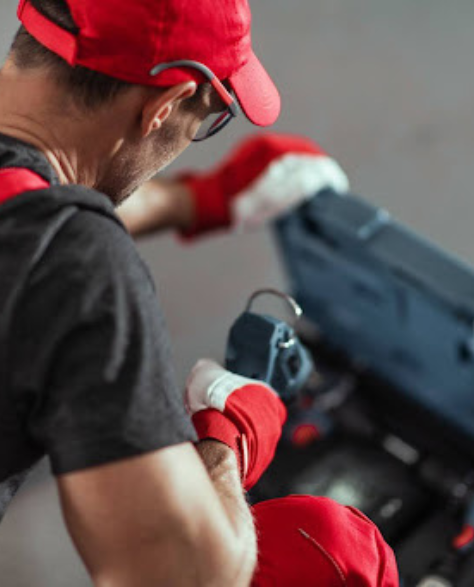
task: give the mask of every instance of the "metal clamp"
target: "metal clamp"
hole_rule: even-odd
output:
[[[294,326],[302,316],[304,312],[297,302],[289,295],[272,288],[259,289],[251,295],[247,304],[246,310],[247,312],[251,311],[252,306],[257,298],[263,295],[271,295],[277,297],[286,301],[296,316],[293,324]],[[292,336],[288,341],[280,342],[278,346],[283,349],[287,349],[290,348],[296,344],[296,339]]]

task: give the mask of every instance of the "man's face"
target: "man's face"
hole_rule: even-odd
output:
[[[142,185],[177,158],[190,144],[198,131],[200,126],[208,116],[223,109],[223,104],[216,92],[209,86],[199,93],[198,99],[193,100],[191,107],[185,100],[178,104],[160,129],[143,139],[125,142],[117,152],[99,184],[94,187],[109,197],[115,205],[120,204]]]

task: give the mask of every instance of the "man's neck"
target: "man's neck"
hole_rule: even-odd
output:
[[[54,149],[49,142],[40,127],[36,132],[31,120],[24,124],[20,117],[16,121],[15,118],[7,115],[3,116],[0,108],[0,133],[4,134],[22,141],[34,147],[45,156],[54,170],[61,184],[65,185],[77,183],[76,175],[73,167],[60,149]]]
[[[74,106],[70,97],[63,97],[56,85],[37,74],[20,72],[8,61],[0,73],[0,132],[28,143],[43,153],[50,163],[62,184],[80,184],[93,188],[100,180],[101,171],[100,166],[106,162],[113,144],[112,139],[108,139],[104,133],[98,135],[97,128],[101,124],[94,116],[81,112]]]

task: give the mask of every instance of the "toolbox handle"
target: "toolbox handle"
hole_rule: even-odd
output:
[[[246,309],[247,313],[251,311],[252,306],[257,298],[263,295],[272,295],[280,298],[287,302],[293,311],[295,315],[295,323],[300,319],[303,314],[303,310],[300,306],[291,296],[280,291],[272,288],[265,288],[256,291],[252,294],[248,301]]]

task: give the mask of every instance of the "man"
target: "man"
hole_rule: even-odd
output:
[[[174,381],[164,325],[149,276],[113,208],[180,153],[194,139],[209,138],[237,114],[234,94],[247,117],[257,125],[272,125],[280,110],[279,94],[250,47],[250,13],[246,0],[201,1],[167,0],[21,0],[18,14],[23,24],[0,76],[0,300],[2,311],[0,326],[0,496],[2,513],[31,466],[45,453],[49,456],[57,481],[66,524],[95,586],[207,585],[248,585],[254,576],[257,556],[256,532],[242,489],[252,487],[271,460],[285,417],[285,408],[270,387],[228,373],[211,361],[199,361],[189,379],[186,402],[192,425]],[[320,561],[306,569],[308,586],[324,578],[324,584],[367,584],[394,585],[391,554],[372,525],[361,516],[334,504],[285,502],[287,514],[281,518],[282,529],[311,508],[332,545],[348,540],[354,552],[370,551],[363,568],[348,556],[342,565],[312,536],[312,528],[300,523],[296,549],[301,550],[300,539]],[[260,532],[270,537],[261,550],[258,584],[273,584],[275,547],[265,548],[279,534],[272,529],[274,504],[256,512]],[[186,194],[178,188],[175,195],[178,210],[189,217],[195,213]],[[296,584],[283,572],[284,584]],[[341,523],[349,532],[334,531]]]

